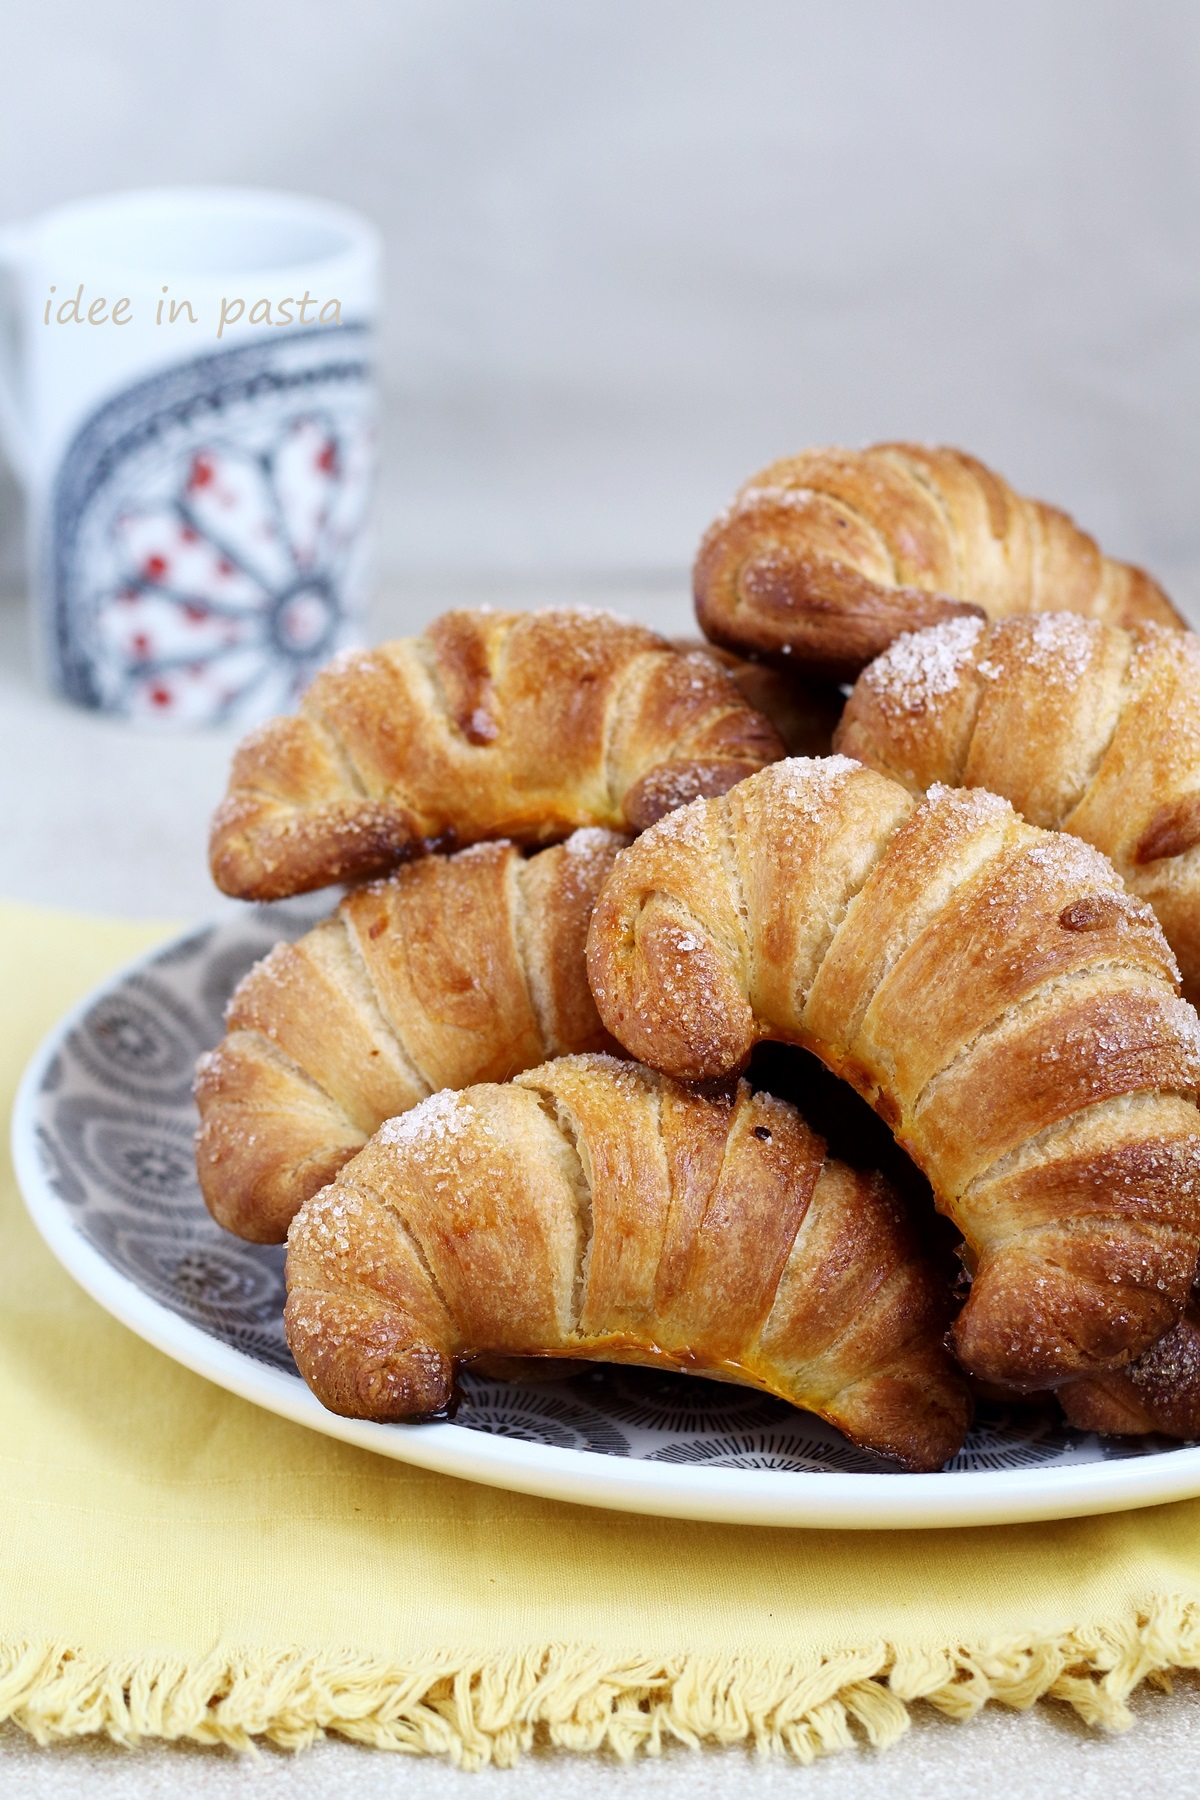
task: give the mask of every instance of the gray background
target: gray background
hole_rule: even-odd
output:
[[[380,580],[393,593],[471,578],[581,576],[681,584],[701,529],[739,481],[773,456],[815,442],[909,435],[968,446],[1026,490],[1069,507],[1113,552],[1147,562],[1185,601],[1200,599],[1200,510],[1195,506],[1200,358],[1200,6],[1186,0],[648,0],[339,0],[209,0],[197,8],[46,0],[4,13],[8,81],[0,114],[0,222],[83,193],[154,182],[244,181],[312,191],[363,208],[384,228],[389,253],[383,355],[387,408],[379,535]],[[11,490],[0,507],[0,563],[13,583],[18,543]]]
[[[4,103],[0,108],[0,223],[87,192],[166,181],[245,181],[311,191],[362,207],[384,228],[390,260],[382,346],[386,405],[376,629],[405,630],[450,600],[595,598],[675,628],[687,621],[686,573],[699,532],[741,479],[772,456],[806,444],[902,434],[962,443],[1029,491],[1069,507],[1116,553],[1146,561],[1184,601],[1200,602],[1197,375],[1200,371],[1200,5],[1194,0],[791,0],[395,0],[389,4],[209,0],[201,7],[11,1],[4,11]],[[885,1758],[847,1756],[812,1770],[752,1764],[738,1752],[675,1756],[629,1771],[559,1756],[477,1779],[331,1744],[298,1761],[154,1747],[136,1754],[93,1743],[42,1751],[12,1728],[0,1730],[0,1794],[54,1797],[408,1795],[436,1800],[508,1795],[680,1796],[1031,1796],[1194,1788],[1199,1689],[1185,1678],[1173,1697],[1143,1693],[1130,1737],[1103,1740],[1051,1705],[1026,1718],[995,1711],[963,1728],[922,1713],[911,1736]],[[187,918],[213,910],[202,841],[231,745],[221,733],[154,741],[38,693],[22,632],[16,490],[0,482],[0,895],[84,909]]]

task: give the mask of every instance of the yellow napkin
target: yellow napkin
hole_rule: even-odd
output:
[[[419,1471],[339,1444],[259,1411],[180,1368],[105,1315],[57,1266],[26,1219],[6,1155],[0,1195],[0,1711],[43,1739],[89,1732],[244,1743],[255,1733],[297,1747],[328,1728],[375,1746],[446,1753],[468,1765],[510,1762],[534,1741],[627,1755],[674,1738],[785,1749],[805,1760],[863,1736],[879,1746],[897,1738],[916,1698],[964,1718],[990,1697],[1017,1706],[1053,1694],[1104,1726],[1129,1722],[1125,1698],[1145,1676],[1200,1663],[1200,1502],[1075,1522],[1000,1529],[860,1534],[731,1528],[630,1516],[539,1501]],[[10,1103],[23,1064],[49,1025],[79,994],[166,929],[0,905],[0,1087]]]

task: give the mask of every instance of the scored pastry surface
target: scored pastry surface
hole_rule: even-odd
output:
[[[226,1009],[227,1037],[198,1064],[196,1092],[201,1117],[196,1167],[207,1204],[220,1224],[250,1241],[281,1242],[299,1204],[325,1184],[386,1119],[407,1110],[435,1089],[509,1077],[556,1054],[615,1047],[599,1021],[585,975],[585,942],[592,906],[625,836],[590,827],[527,859],[510,843],[483,843],[451,856],[432,855],[402,868],[395,876],[352,891],[329,919],[293,943],[280,944],[242,980]]]
[[[1063,830],[1088,841],[1110,857],[1128,889],[1151,903],[1178,958],[1186,997],[1200,999],[1200,636],[1149,624],[1126,630],[1064,613],[993,623],[962,620],[900,638],[859,677],[835,736],[837,747],[919,792],[935,781],[985,788],[1006,797],[1032,824]]]
[[[708,1079],[743,1066],[756,1041],[771,1037],[808,1047],[874,1105],[930,1180],[938,1204],[962,1230],[974,1283],[952,1333],[960,1360],[982,1377],[1034,1388],[1137,1356],[1180,1317],[1200,1251],[1200,1020],[1178,993],[1176,963],[1149,906],[1127,893],[1111,864],[1087,843],[1027,825],[1006,801],[985,792],[934,787],[919,803],[898,783],[843,756],[777,764],[718,799],[697,802],[658,824],[619,855],[594,911],[589,938],[590,979],[602,1021],[630,1053],[680,1079]]]
[[[300,1209],[288,1235],[286,1332],[299,1368],[324,1405],[352,1416],[397,1420],[439,1414],[451,1400],[455,1367],[477,1355],[548,1356],[627,1362],[715,1376],[764,1389],[828,1419],[858,1443],[908,1468],[937,1468],[960,1447],[971,1412],[965,1385],[943,1348],[948,1290],[921,1255],[901,1204],[881,1176],[835,1163],[792,1105],[734,1082],[700,1093],[613,1057],[590,1055],[553,1060],[502,1085],[439,1093],[381,1129],[335,1180]]]
[[[693,582],[698,616],[706,635],[728,648],[790,666],[808,664],[851,678],[900,633],[951,618],[1063,610],[1121,624],[1148,619],[1175,626],[1185,623],[1161,589],[1144,571],[1102,555],[1096,543],[1057,508],[1018,495],[1002,478],[960,450],[887,442],[861,451],[816,448],[775,462],[750,480],[706,533],[696,559]]]
[[[525,845],[550,843],[583,826],[637,831],[680,802],[724,789],[784,753],[772,724],[752,709],[732,677],[702,652],[683,654],[643,626],[582,607],[524,613],[457,610],[434,620],[424,634],[337,657],[311,684],[296,716],[275,719],[249,734],[235,754],[228,791],[213,820],[209,846],[212,875],[223,892],[254,900],[275,899],[386,871],[421,849],[507,837]]]

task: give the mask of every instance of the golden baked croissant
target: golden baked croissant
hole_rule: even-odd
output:
[[[793,1106],[738,1084],[700,1094],[612,1057],[590,1055],[549,1062],[509,1083],[438,1094],[382,1128],[334,1182],[303,1205],[288,1234],[286,1335],[301,1373],[325,1406],[345,1415],[383,1420],[426,1418],[447,1409],[457,1364],[489,1355],[618,1361],[712,1375],[765,1390],[831,1420],[858,1443],[911,1469],[937,1468],[960,1447],[968,1421],[967,1388],[942,1347],[948,1292],[919,1253],[902,1209],[882,1178],[833,1162]]]
[[[431,855],[345,897],[334,916],[294,943],[281,943],[242,980],[229,1003],[226,1039],[198,1063],[196,1093],[201,1119],[196,1148],[199,1182],[210,1210],[223,1227],[255,1242],[281,1242],[300,1203],[330,1180],[381,1124],[436,1090],[482,1080],[501,1080],[562,1052],[612,1048],[587,986],[584,957],[587,927],[596,895],[626,837],[586,828],[528,860],[509,842],[482,844],[453,855]]]
[[[703,655],[683,656],[649,630],[609,614],[570,608],[526,613],[457,610],[435,620],[422,636],[339,657],[314,679],[296,716],[278,718],[252,732],[236,752],[228,793],[213,817],[209,858],[216,885],[229,895],[256,900],[282,898],[335,882],[384,872],[414,851],[507,836],[522,844],[549,843],[584,825],[634,831],[696,795],[716,793],[784,753],[773,727],[747,705],[737,684]]]
[[[1186,998],[1200,1000],[1200,636],[1149,624],[1127,630],[1063,613],[1005,620],[990,626],[964,619],[900,638],[859,677],[836,735],[837,747],[919,791],[934,781],[982,787],[1005,796],[1031,823],[1072,832],[1108,854],[1128,887],[1151,904],[1179,961]]]
[[[1118,1369],[1097,1374],[1065,1385],[1058,1396],[1068,1422],[1080,1429],[1099,1432],[1103,1435],[1142,1435],[1150,1432],[1185,1439],[1200,1439],[1200,1306],[1194,1298],[1177,1324],[1138,1358]]]
[[[960,451],[893,442],[858,451],[819,448],[774,463],[751,479],[705,535],[696,558],[693,591],[704,634],[731,649],[794,664],[812,664],[851,678],[902,631],[976,611],[994,618],[1014,613],[1070,610],[1122,625],[1145,618],[1176,626],[1184,623],[1158,585],[1140,569],[1108,559],[1063,511],[1020,496],[987,467]]]
[[[963,1232],[973,1288],[952,1332],[959,1361],[979,1377],[1033,1389],[1134,1357],[1176,1322],[1186,1299],[1200,1246],[1200,1019],[1177,994],[1175,962],[1149,907],[1128,894],[1105,857],[1077,839],[1031,827],[995,795],[936,787],[918,804],[901,785],[843,757],[787,761],[663,820],[618,856],[593,913],[588,947],[590,977],[602,1022],[635,1057],[682,1079],[710,1078],[741,1066],[762,1037],[804,1045],[873,1104],[932,1185],[936,1202]]]

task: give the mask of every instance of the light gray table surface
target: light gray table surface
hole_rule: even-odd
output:
[[[543,1753],[516,1770],[466,1775],[433,1760],[385,1756],[332,1740],[294,1758],[269,1750],[254,1758],[190,1747],[154,1745],[130,1751],[93,1741],[41,1749],[14,1727],[0,1728],[0,1794],[59,1800],[148,1800],[157,1795],[232,1800],[259,1794],[299,1800],[369,1800],[397,1794],[409,1800],[498,1800],[518,1793],[567,1800],[683,1800],[778,1800],[785,1794],[824,1800],[867,1792],[876,1800],[958,1800],[965,1789],[980,1800],[1020,1800],[1059,1792],[1084,1800],[1143,1789],[1149,1780],[1186,1794],[1194,1791],[1200,1742],[1200,1685],[1185,1676],[1170,1696],[1147,1689],[1134,1700],[1135,1729],[1111,1739],[1089,1732],[1063,1706],[1043,1705],[1023,1716],[992,1707],[964,1727],[919,1708],[909,1735],[887,1753],[848,1753],[809,1768],[758,1762],[740,1751],[678,1752],[626,1768],[608,1759]],[[151,738],[54,702],[36,685],[20,603],[10,598],[0,610],[0,896],[123,916],[197,921],[223,905],[209,887],[203,852],[207,816],[222,789],[234,733]],[[386,595],[376,608],[375,636],[405,632],[452,603],[549,604],[561,598],[611,606],[675,634],[690,629],[690,611],[682,581],[605,587],[565,581],[526,588],[418,584]]]

